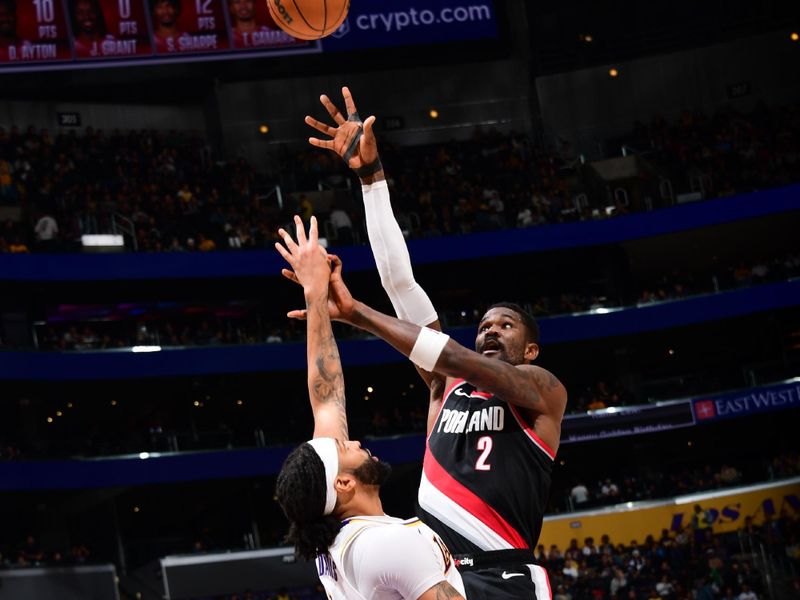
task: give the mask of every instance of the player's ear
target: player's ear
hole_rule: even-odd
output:
[[[524,356],[527,361],[533,361],[538,357],[539,353],[539,345],[533,342],[528,342],[525,348],[525,352]]]
[[[337,476],[334,482],[334,486],[337,492],[340,493],[349,494],[353,492],[356,484],[356,480],[354,475],[344,472],[340,472]]]

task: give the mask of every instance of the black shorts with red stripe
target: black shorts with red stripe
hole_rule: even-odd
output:
[[[535,564],[511,564],[501,567],[491,567],[472,570],[462,570],[461,574],[468,600],[552,600],[552,596],[547,575],[544,569]]]

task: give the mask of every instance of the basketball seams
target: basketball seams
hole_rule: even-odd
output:
[[[270,1],[268,5],[270,11],[276,23],[282,29],[288,33],[295,33],[295,37],[299,39],[308,39],[308,33],[294,28],[290,25],[286,23],[282,19],[280,14],[272,8],[273,4],[273,1]]]
[[[297,26],[293,26],[284,20],[281,13],[274,5],[280,0],[267,0],[269,11],[278,26],[298,39],[315,40],[325,37],[337,29],[346,17],[349,9],[350,1],[346,0],[339,3],[340,11],[335,19],[327,20],[331,13],[328,6],[328,0],[311,0],[312,7],[315,3],[317,8],[322,8],[323,25],[321,29],[311,24],[308,17],[303,13],[303,5],[306,9],[310,8],[308,0],[292,0],[290,4],[288,0],[284,0],[285,5],[292,16],[298,21]],[[317,3],[322,2],[322,7]]]
[[[311,30],[319,32],[324,34],[325,28],[325,15],[327,11],[327,4],[326,0],[322,0],[325,11],[323,18],[323,27],[322,29],[312,26],[306,18],[301,9],[298,5],[296,0],[291,0],[296,10],[298,15],[303,21]]]
[[[339,23],[344,20],[343,18],[343,14],[346,15],[349,9],[350,0],[343,3],[339,14],[333,22],[335,23]],[[326,4],[326,10],[327,8],[327,0],[325,0]],[[327,21],[326,24],[327,27]],[[337,28],[338,30],[338,25]],[[332,30],[333,32],[333,27]]]

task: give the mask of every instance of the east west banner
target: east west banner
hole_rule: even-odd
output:
[[[706,397],[693,398],[692,403],[692,408],[697,423],[712,422],[723,419],[742,417],[750,415],[800,407],[800,377],[782,383]]]

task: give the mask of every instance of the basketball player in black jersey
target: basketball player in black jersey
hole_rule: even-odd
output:
[[[567,401],[566,389],[551,372],[531,364],[539,354],[539,333],[535,320],[518,305],[502,302],[490,308],[479,323],[474,352],[442,337],[439,319],[427,295],[415,282],[405,241],[392,213],[389,195],[372,128],[376,117],[361,121],[348,88],[342,88],[347,112],[346,118],[325,95],[320,99],[335,123],[333,127],[307,116],[305,122],[331,139],[310,138],[310,144],[337,152],[361,179],[370,241],[381,279],[400,320],[383,315],[352,299],[340,278],[331,283],[332,316],[377,335],[411,358],[430,390],[428,436],[419,495],[420,517],[440,535],[457,558],[467,592],[470,599],[525,598],[551,598],[547,573],[533,563],[533,551],[537,544],[549,491],[552,465],[559,444],[561,423]],[[303,311],[294,311],[290,316],[303,319]]]

